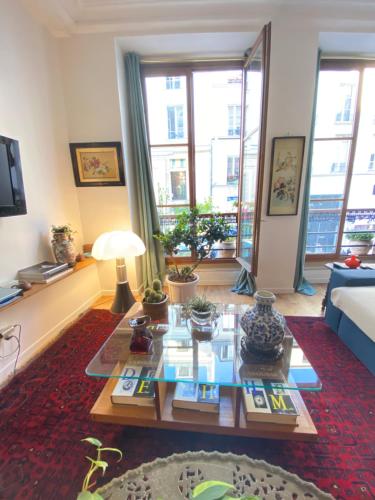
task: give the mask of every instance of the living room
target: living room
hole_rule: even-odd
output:
[[[332,333],[338,318],[325,323],[321,307],[332,272],[325,265],[348,257],[357,245],[346,241],[346,235],[353,231],[374,232],[374,138],[362,134],[363,109],[375,112],[371,99],[355,107],[366,94],[366,69],[373,65],[375,7],[369,2],[341,1],[328,2],[250,2],[245,0],[202,2],[153,1],[3,0],[0,8],[0,52],[3,64],[0,81],[0,136],[18,141],[27,213],[13,217],[0,217],[0,287],[14,285],[18,271],[43,261],[53,261],[51,226],[71,226],[75,249],[82,259],[71,274],[47,286],[35,285],[18,300],[0,309],[0,330],[16,324],[13,340],[0,339],[0,381],[3,387],[0,497],[25,498],[76,497],[85,475],[85,455],[90,452],[80,440],[93,435],[107,446],[121,449],[125,457],[118,463],[109,456],[110,468],[98,485],[158,457],[198,450],[228,452],[277,465],[338,498],[372,498],[375,494],[375,467],[373,411],[374,389],[371,357],[374,340],[365,335],[358,346]],[[146,84],[142,83],[149,114],[147,125],[151,133],[151,80],[170,76],[174,94],[191,85],[186,102],[196,95],[194,69],[188,74],[188,64],[215,64],[218,76],[227,63],[237,95],[232,101],[232,130],[238,128],[242,68],[246,51],[257,43],[259,32],[270,22],[271,27],[267,84],[267,116],[260,122],[263,138],[261,150],[263,172],[252,185],[257,204],[249,269],[235,248],[229,258],[220,245],[214,245],[197,270],[200,279],[198,293],[220,304],[254,305],[255,298],[231,292],[242,269],[255,277],[256,289],[276,294],[276,307],[287,319],[288,327],[303,347],[322,383],[320,394],[300,390],[317,431],[317,440],[310,442],[150,428],[93,421],[90,412],[104,385],[100,379],[86,375],[85,369],[122,317],[109,311],[116,288],[115,260],[95,260],[87,255],[100,234],[113,231],[139,231],[139,206],[135,195],[137,176],[125,62],[126,53],[138,53]],[[339,82],[320,107],[328,106],[333,94],[343,98],[343,115],[336,114],[336,125],[342,129],[334,140],[345,142],[344,149],[329,163],[330,173],[321,175],[311,159],[316,114],[317,60],[322,68],[333,60],[345,62],[337,69],[349,73],[348,80]],[[227,188],[225,202],[215,183],[203,181],[199,174],[184,171],[184,163],[175,155],[168,195],[180,205],[219,205],[231,225],[237,225],[241,206],[235,192],[241,188],[235,151],[223,168]],[[76,181],[69,144],[120,143],[125,182],[88,186]],[[299,163],[299,189],[290,214],[272,216],[270,185],[278,138],[284,140],[305,139]],[[145,257],[126,257],[126,272],[131,291],[137,299],[144,293],[144,265],[154,245],[145,239]],[[370,149],[365,159],[367,171],[356,174],[355,148],[360,149],[365,141]],[[375,263],[374,244],[369,242],[359,257],[366,266]],[[185,72],[153,73],[152,67],[185,64]],[[188,165],[194,162],[192,150],[194,140],[180,141]],[[330,183],[340,185],[341,199],[320,195]],[[311,209],[320,216],[322,209],[330,225],[311,226]],[[348,81],[353,90],[350,119],[345,120]],[[296,292],[296,277],[309,283],[308,296]],[[348,303],[372,303],[366,289],[360,299],[346,298]],[[358,393],[357,400],[345,404],[344,389]],[[197,106],[184,126],[193,136],[192,115],[199,116]],[[367,274],[354,285],[360,288],[373,284]],[[222,143],[241,145],[235,131]],[[362,180],[354,205],[350,200],[358,179]],[[169,200],[156,199],[168,215]],[[305,331],[317,333],[316,340],[302,338]],[[334,146],[320,154],[330,156],[341,148]],[[199,183],[212,189],[200,197]],[[375,271],[360,269],[346,272],[371,274]],[[355,286],[341,279],[335,287]],[[312,198],[305,195],[311,179]],[[230,233],[242,247],[236,230]],[[352,132],[343,129],[350,121]],[[155,141],[153,150],[164,145]],[[357,329],[363,335],[367,325]],[[222,84],[214,81],[212,90]]]

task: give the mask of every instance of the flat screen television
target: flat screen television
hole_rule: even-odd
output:
[[[20,215],[27,213],[25,195],[22,176],[19,148],[19,144],[17,140],[11,139],[0,135],[0,217]]]

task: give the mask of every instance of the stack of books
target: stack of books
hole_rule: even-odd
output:
[[[54,281],[60,278],[65,275],[72,273],[73,269],[66,263],[56,263],[45,261],[40,263],[26,268],[19,271],[18,274],[19,279],[22,280],[28,281],[32,283],[49,283]]]
[[[203,412],[219,413],[220,409],[220,393],[218,385],[206,384],[201,384],[186,382],[178,382],[176,385],[172,407],[177,408],[195,410]]]
[[[290,390],[286,389],[286,384],[276,380],[256,379],[245,379],[242,381],[248,385],[243,388],[243,396],[245,405],[246,417],[247,421],[254,421],[279,424],[292,425],[297,425],[297,418],[299,414],[298,410],[293,400],[292,394],[294,389]]]
[[[113,404],[144,406],[154,406],[155,394],[155,382],[147,379],[155,377],[156,371],[154,367],[131,365],[126,365],[121,373],[121,377],[132,377],[130,378],[120,378],[117,383],[111,395],[111,400]]]

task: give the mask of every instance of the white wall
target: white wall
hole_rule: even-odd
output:
[[[78,231],[76,241],[78,249],[82,240],[81,221],[69,154],[63,95],[62,91],[60,62],[56,41],[25,12],[18,1],[1,2],[0,27],[0,57],[1,63],[0,86],[0,134],[19,140],[28,215],[0,218],[0,283],[14,279],[18,269],[51,257],[49,230],[51,225],[69,223]],[[0,328],[17,323],[22,324],[22,334],[20,364],[26,362],[57,334],[66,323],[73,320],[79,312],[88,307],[100,292],[100,286],[96,266],[93,265],[31,297],[0,312]],[[0,360],[0,384],[11,372],[15,356]],[[0,341],[0,357],[14,350],[14,341]]]
[[[0,55],[1,65],[0,88],[0,134],[19,140],[24,184],[26,195],[27,215],[12,217],[0,218],[0,282],[14,278],[19,269],[51,256],[49,231],[52,224],[70,223],[77,232],[77,243],[79,248],[81,241],[81,224],[78,204],[67,144],[65,113],[61,81],[61,71],[56,40],[51,37],[46,30],[35,23],[28,13],[24,11],[19,2],[2,2],[0,20]]]
[[[63,69],[63,80],[65,95],[65,103],[69,129],[69,142],[93,142],[122,141],[121,123],[116,68],[115,50],[113,37],[103,36],[83,36],[64,40],[60,42],[60,52]],[[131,228],[128,200],[128,193],[127,186],[120,187],[85,187],[77,188],[83,231],[83,238],[85,243],[93,243],[102,232]],[[113,290],[115,283],[115,269],[113,261],[98,263],[102,286],[103,290]],[[134,266],[130,264],[128,273],[132,288],[136,287]]]

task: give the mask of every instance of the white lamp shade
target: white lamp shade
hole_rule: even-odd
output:
[[[145,253],[146,249],[144,243],[136,234],[131,231],[114,231],[112,232],[107,232],[100,235],[95,242],[92,249],[92,256],[98,260],[108,260],[116,258],[140,256]]]

